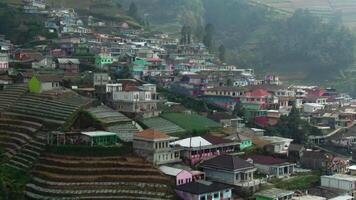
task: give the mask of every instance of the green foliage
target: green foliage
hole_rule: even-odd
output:
[[[320,135],[322,134],[320,130],[313,127],[306,121],[301,119],[299,111],[294,107],[293,107],[289,115],[287,116],[283,116],[280,118],[280,122],[276,125],[272,127],[267,127],[267,132],[265,132],[269,135],[275,135],[294,139],[294,142],[302,144],[306,143],[309,135]]]
[[[214,43],[213,38],[215,30],[214,26],[210,23],[206,25],[205,30],[205,35],[203,39],[203,42],[206,47],[211,51],[213,51],[214,47]]]
[[[226,56],[226,50],[224,45],[220,45],[218,51],[219,49],[219,58],[221,62],[225,62]]]
[[[0,200],[5,199],[3,200],[12,199],[24,199],[23,193],[26,183],[28,183],[30,179],[29,173],[4,166],[5,158],[4,153],[4,149],[0,147],[0,196]]]
[[[6,37],[16,44],[23,44],[29,42],[33,40],[35,36],[39,35],[44,36],[50,39],[53,38],[57,38],[56,34],[51,33],[44,27],[44,23],[45,19],[41,16],[30,15],[22,12],[21,8],[16,8],[8,5],[4,3],[0,3],[0,34],[6,35]]]
[[[304,190],[318,185],[320,181],[320,173],[316,171],[316,172],[302,174],[298,174],[295,176],[287,180],[274,180],[273,182],[277,188],[279,188],[289,190]]]
[[[138,9],[136,4],[133,2],[132,2],[129,7],[129,10],[127,12],[128,15],[134,19],[138,21],[142,20],[141,19],[139,15]]]

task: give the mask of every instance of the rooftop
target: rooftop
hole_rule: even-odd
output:
[[[170,143],[172,145],[178,145],[182,147],[198,147],[212,145],[212,143],[211,143],[205,139],[199,136],[195,136],[197,137],[193,137],[187,138]]]
[[[255,194],[257,196],[261,196],[275,199],[276,197],[276,199],[287,196],[295,194],[294,193],[294,191],[289,191],[275,188],[271,188],[273,189],[264,190]]]
[[[250,168],[254,168],[254,165],[242,159],[237,156],[233,155],[221,155],[214,158],[208,160],[202,163],[202,167],[209,167],[220,168],[230,170],[234,170]]]
[[[90,137],[94,137],[109,136],[116,136],[117,134],[115,133],[103,131],[94,131],[92,132],[82,132],[83,135],[86,135]]]
[[[145,130],[144,130],[135,134],[135,137],[139,137],[141,138],[154,140],[155,139],[168,139],[171,137],[166,134],[160,132],[153,129],[147,129]]]
[[[248,158],[253,160],[254,163],[269,165],[276,165],[286,163],[286,161],[275,157],[263,155],[251,155],[253,156],[249,156]]]

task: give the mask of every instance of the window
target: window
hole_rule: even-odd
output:
[[[200,199],[201,200],[206,200],[206,197],[205,196],[201,196]]]
[[[214,195],[214,198],[219,198],[219,193],[214,193],[213,197]]]

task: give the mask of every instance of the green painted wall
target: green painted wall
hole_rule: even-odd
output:
[[[261,196],[257,195],[256,198],[256,200],[275,200],[273,198]]]
[[[252,146],[252,141],[250,140],[243,140],[240,144],[240,150],[242,150],[248,148]]]
[[[40,93],[41,91],[41,83],[36,76],[33,76],[29,82],[28,81],[28,86],[31,93]]]
[[[113,58],[110,56],[98,55],[95,57],[95,61],[96,65],[112,64],[113,62]]]

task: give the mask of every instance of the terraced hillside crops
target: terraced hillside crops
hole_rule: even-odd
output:
[[[132,141],[134,133],[136,133],[142,129],[139,125],[121,113],[110,108],[106,106],[99,106],[97,107],[88,109],[87,111],[105,127],[107,131],[113,132],[117,134],[120,139],[124,141]]]
[[[64,103],[57,101],[44,98],[39,95],[32,94],[28,94],[23,96],[11,105],[9,109],[5,112],[3,112],[3,117],[22,119],[30,121],[34,121],[45,124],[50,127],[55,127],[64,126],[72,121],[71,118],[75,117],[75,113],[77,113],[81,106],[75,106]]]
[[[42,124],[29,121],[12,119],[2,118],[0,120],[0,146],[1,146],[6,150],[5,154],[9,159],[13,156],[28,143],[32,140],[37,132],[42,126]]]
[[[349,27],[356,30],[356,0],[265,0],[261,1],[255,0],[249,0],[254,3],[263,4],[277,9],[281,11],[292,12],[298,9],[308,9],[313,13],[319,16],[326,18],[330,18],[333,14],[338,13],[342,15],[342,19],[344,24]]]
[[[220,124],[205,117],[201,116],[197,114],[176,113],[164,113],[161,117],[170,121],[188,131],[195,131],[193,130],[199,131],[203,131],[212,128],[220,127]]]
[[[26,196],[31,199],[47,199],[51,198],[80,199],[138,199],[147,200],[160,199],[164,200],[173,198],[173,192],[169,185],[169,179],[165,177],[156,169],[149,164],[144,162],[142,159],[133,157],[86,157],[66,156],[55,154],[47,154],[40,157],[38,162],[35,166],[33,173],[33,179],[26,187]]]
[[[2,91],[0,91],[0,113],[9,108],[10,105],[12,104],[28,91],[27,87],[24,85],[14,85],[9,87],[8,87]]]
[[[178,133],[182,133],[186,132],[186,130],[172,122],[163,118],[159,117],[156,117],[152,118],[147,118],[142,120],[142,123],[147,126],[147,127],[158,131],[163,133],[170,134]]]

